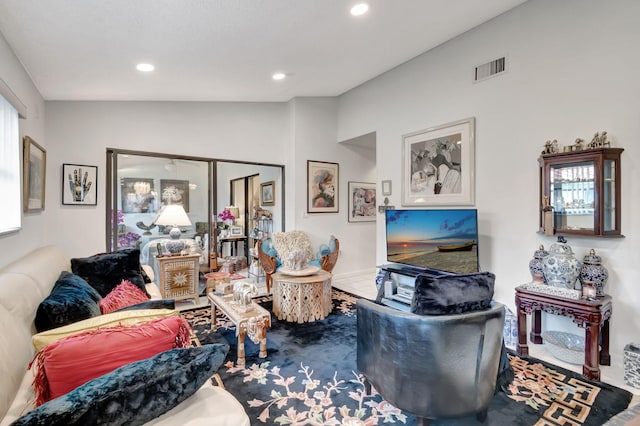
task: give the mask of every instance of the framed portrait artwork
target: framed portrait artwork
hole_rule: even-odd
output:
[[[348,182],[348,193],[349,201],[348,222],[371,222],[376,221],[376,187],[375,183]]]
[[[123,213],[155,213],[157,209],[156,193],[154,187],[154,179],[150,178],[129,178],[121,178],[121,201]]]
[[[275,181],[270,181],[260,184],[261,188],[260,204],[263,206],[273,206],[275,203]]]
[[[97,166],[70,164],[62,164],[62,205],[97,205]]]
[[[180,180],[160,179],[160,191],[162,204],[165,205],[177,204],[183,206],[185,212],[189,212],[189,180]]]
[[[475,118],[472,117],[404,135],[402,137],[403,160],[402,175],[402,205],[408,206],[455,205],[473,205],[475,192]]]
[[[338,191],[339,187],[339,164],[337,163],[307,160],[307,213],[335,213],[339,211],[338,206],[339,195]]]
[[[25,136],[23,140],[23,208],[24,212],[34,212],[44,210],[45,205],[46,173],[46,150],[38,144],[29,136]]]

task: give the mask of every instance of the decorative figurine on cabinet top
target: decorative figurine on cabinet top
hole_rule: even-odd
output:
[[[553,141],[547,140],[545,143],[543,151],[541,153],[542,155],[551,154],[555,154],[559,152],[558,143],[558,142],[555,138]]]
[[[607,133],[608,132],[604,131],[601,134],[598,132],[595,133],[594,136],[591,141],[587,146],[590,149],[608,147],[610,146],[610,142],[607,139]]]

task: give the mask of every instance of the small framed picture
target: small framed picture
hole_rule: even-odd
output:
[[[70,164],[62,164],[62,205],[97,205],[97,166]]]
[[[268,181],[270,182],[261,183],[261,206],[273,206],[275,203],[275,181]]]
[[[160,179],[160,186],[161,198],[163,205],[177,204],[182,205],[187,213],[189,212],[189,180]]]
[[[376,221],[376,187],[375,183],[348,182],[349,203],[348,222],[369,222]]]
[[[240,236],[244,235],[242,226],[231,226],[229,232],[230,236]]]
[[[24,212],[34,212],[44,210],[45,200],[46,170],[46,150],[28,136],[24,136],[24,144],[23,163],[24,161],[23,174],[23,208]]]
[[[317,161],[307,160],[307,213],[337,213],[339,196],[338,190],[339,186],[339,163]]]

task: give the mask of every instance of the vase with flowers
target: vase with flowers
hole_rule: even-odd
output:
[[[218,226],[220,230],[220,236],[225,237],[228,235],[230,227],[233,225],[235,218],[231,212],[227,208],[217,215],[219,221]]]
[[[118,210],[117,213],[118,235],[117,239],[119,248],[134,247],[138,246],[138,240],[142,237],[138,234],[133,232],[126,231],[126,226],[124,223],[124,214],[122,210]]]

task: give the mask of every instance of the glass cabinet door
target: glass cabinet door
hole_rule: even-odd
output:
[[[617,184],[616,175],[616,161],[612,160],[605,160],[603,170],[603,200],[604,205],[603,214],[603,226],[605,232],[614,232],[619,226],[616,217],[617,206],[616,193]]]
[[[576,151],[542,155],[540,159],[541,175],[541,224],[544,229],[549,227],[543,222],[552,217],[553,234],[566,235],[587,235],[607,237],[621,237],[620,222],[620,158],[623,148],[597,148]],[[545,214],[550,210],[554,213],[551,215]]]
[[[569,164],[560,164],[551,166],[550,175],[549,201],[554,210],[554,227],[556,231],[581,230],[593,232],[595,224],[595,210],[594,165],[593,161],[583,163]]]

